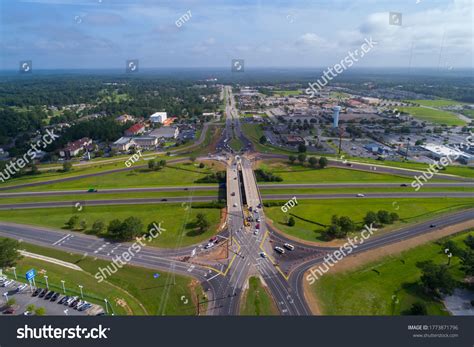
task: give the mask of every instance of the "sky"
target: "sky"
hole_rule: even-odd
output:
[[[319,67],[332,66],[346,57],[349,50],[359,49],[366,39],[378,43],[354,65],[360,67],[432,67],[440,69],[473,68],[474,61],[473,20],[473,0],[400,0],[394,1],[376,0],[294,0],[290,1],[272,0],[56,0],[0,0],[0,70],[18,69],[20,60],[31,60],[35,69],[96,68],[122,68],[128,59],[138,59],[140,68],[169,67],[230,67],[232,59],[245,59],[245,68],[274,67]],[[393,25],[389,23],[390,12],[401,13],[401,25]],[[179,26],[175,23],[187,13],[189,18]]]

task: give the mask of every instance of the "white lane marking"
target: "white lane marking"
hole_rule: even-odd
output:
[[[209,281],[213,279],[218,276],[220,275],[218,274],[215,275],[210,278],[206,280]]]
[[[58,240],[51,245],[56,245],[60,242],[71,236],[71,234],[68,234]]]
[[[188,269],[187,271],[190,272],[192,272],[195,267],[195,265],[191,265]]]

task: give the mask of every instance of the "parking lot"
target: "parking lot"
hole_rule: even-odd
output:
[[[93,304],[85,306],[85,302],[76,297],[71,303],[77,300],[77,304],[83,304],[85,310],[81,310],[59,302],[65,297],[57,292],[57,298],[53,299],[54,294],[44,288],[37,288],[45,294],[37,293],[33,296],[35,288],[28,285],[25,287],[23,283],[16,281],[8,282],[12,279],[5,279],[0,276],[0,312],[4,315],[8,314],[17,315],[28,315],[27,310],[27,306],[34,305],[36,309],[41,308],[45,309],[44,315],[72,315],[79,316],[100,314],[104,310],[100,306]],[[15,303],[7,306],[7,301],[13,299]],[[29,312],[29,315],[33,315],[35,312]]]

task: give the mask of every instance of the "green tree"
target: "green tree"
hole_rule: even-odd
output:
[[[377,217],[380,223],[387,224],[391,224],[392,222],[389,211],[384,210],[379,210],[377,213]]]
[[[22,258],[18,251],[20,243],[16,240],[5,238],[0,240],[0,268],[6,268],[15,266],[18,260]]]
[[[210,227],[210,223],[207,219],[206,215],[205,215],[202,213],[198,213],[196,217],[196,223],[195,223],[201,233],[205,231]]]
[[[315,168],[317,166],[318,162],[317,158],[315,157],[311,157],[308,159],[308,163],[309,163],[311,167]]]
[[[303,165],[306,160],[306,155],[304,154],[299,154],[298,157],[298,161],[301,162],[299,163]]]
[[[369,226],[372,224],[377,225],[378,221],[378,218],[376,213],[372,211],[369,211],[364,218],[364,221],[365,225]]]
[[[143,224],[142,222],[139,218],[132,216],[124,220],[121,225],[120,232],[118,238],[121,240],[127,241],[132,240],[136,237],[137,237],[143,234]]]
[[[341,216],[338,221],[338,225],[340,226],[342,231],[346,233],[354,231],[356,227],[355,223],[347,216]]]
[[[294,220],[293,216],[290,216],[288,220],[288,226],[292,227],[293,226],[296,224],[295,219]]]
[[[267,139],[265,135],[262,135],[259,140],[260,144],[264,145],[267,141]]]
[[[108,233],[110,237],[117,237],[117,235],[120,235],[122,226],[122,222],[118,219],[115,219],[110,221],[108,226],[107,229],[107,233]]]
[[[321,167],[322,169],[326,167],[328,164],[328,159],[325,157],[320,157],[319,162],[320,169]]]
[[[295,162],[297,158],[293,155],[289,155],[289,161],[291,164],[295,164],[293,163]]]
[[[411,307],[409,311],[408,312],[409,315],[427,315],[427,309],[425,304],[421,302],[415,302]]]
[[[70,217],[70,218],[66,223],[67,228],[73,230],[76,228],[77,228],[79,221],[79,217],[76,215],[74,215]]]
[[[199,165],[200,170],[201,169],[205,168],[205,164],[201,162]]]
[[[154,170],[156,166],[156,161],[154,159],[150,159],[148,162],[148,167],[150,170]]]
[[[307,149],[305,145],[303,144],[299,144],[298,147],[298,152],[303,153],[307,151]]]
[[[7,306],[9,307],[14,306],[17,302],[15,298],[9,298],[6,303]]]
[[[83,218],[80,222],[80,229],[83,230],[87,229],[87,225],[88,225],[86,220],[84,219]]]
[[[105,228],[105,224],[103,220],[97,220],[93,222],[92,229],[91,229],[94,234],[100,234],[104,232]]]
[[[63,172],[67,172],[71,171],[73,166],[71,162],[69,161],[65,161],[63,164]]]
[[[393,212],[390,213],[390,218],[392,222],[392,223],[399,220],[399,215],[397,213]]]
[[[34,304],[30,304],[26,306],[26,311],[32,313],[34,312],[35,308],[36,308]]]
[[[44,307],[40,307],[38,308],[34,311],[36,316],[44,316],[46,313],[46,309]]]
[[[440,297],[442,294],[451,295],[456,285],[456,283],[445,265],[437,265],[430,261],[426,261],[416,265],[421,269],[422,273],[420,278],[422,286],[426,292],[433,294],[437,297]]]

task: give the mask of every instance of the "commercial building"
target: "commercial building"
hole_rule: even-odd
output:
[[[75,141],[67,144],[67,145],[64,149],[59,152],[60,156],[63,157],[70,158],[78,155],[81,151],[85,151],[90,150],[90,145],[92,144],[92,140],[89,138],[85,137]]]
[[[113,143],[112,147],[120,151],[128,151],[130,147],[132,147],[136,145],[136,143],[129,137],[122,137]]]
[[[136,124],[132,126],[124,132],[125,136],[132,136],[140,134],[144,132],[145,131],[145,127],[143,124],[139,123]]]
[[[177,127],[169,126],[167,127],[162,127],[154,130],[149,133],[148,136],[159,138],[171,139],[175,139],[177,138],[179,134],[179,130]]]
[[[167,112],[156,112],[150,116],[150,121],[153,123],[161,123],[163,124],[167,118]]]

